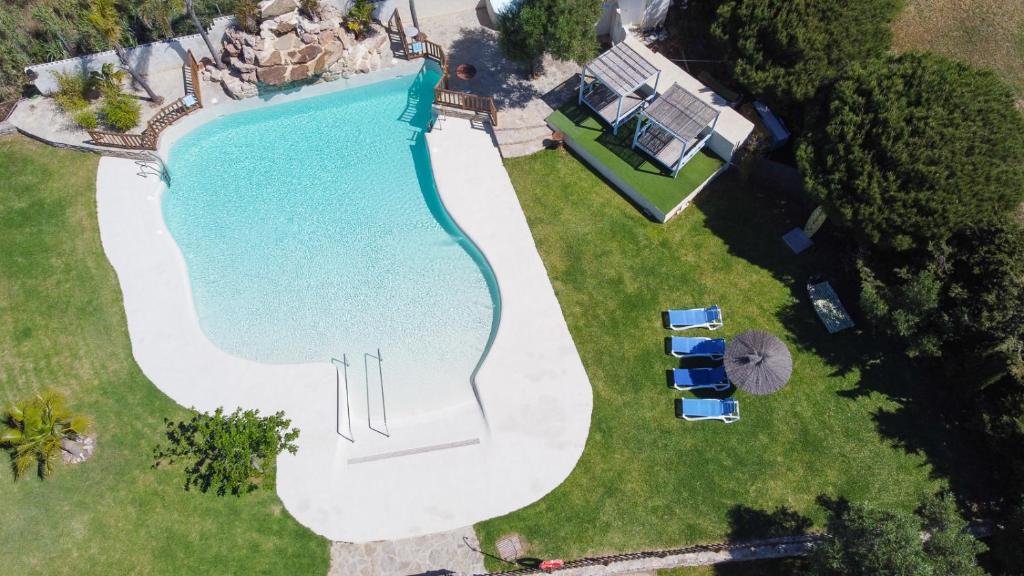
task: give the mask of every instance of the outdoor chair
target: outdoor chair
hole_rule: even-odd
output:
[[[723,391],[728,389],[731,385],[726,375],[724,367],[723,366],[708,368],[677,368],[672,370],[672,387],[681,390],[693,390],[697,389],[710,388],[717,391]]]
[[[675,400],[675,411],[678,418],[690,421],[711,420],[719,420],[725,423],[732,423],[740,419],[738,400],[731,398],[723,399],[696,399],[682,398]]]
[[[676,357],[706,357],[715,360],[723,359],[726,349],[726,340],[721,338],[715,339],[700,337],[684,337],[672,336],[668,338],[669,342],[669,354]]]
[[[716,305],[706,308],[701,308],[681,310],[668,310],[666,314],[666,324],[668,328],[675,330],[681,330],[695,328],[705,328],[711,330],[715,330],[721,328],[723,324],[722,313],[720,308]]]

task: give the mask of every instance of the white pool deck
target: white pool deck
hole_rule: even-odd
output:
[[[465,120],[450,118],[427,137],[437,187],[448,212],[486,257],[496,276],[501,295],[502,315],[491,347],[474,379],[486,420],[475,406],[458,406],[393,423],[391,439],[369,432],[358,421],[355,444],[336,434],[338,373],[330,363],[268,365],[229,355],[212,344],[202,332],[195,312],[184,258],[165,225],[161,209],[162,181],[138,176],[138,166],[130,160],[103,157],[97,175],[97,199],[102,244],[121,284],[134,357],[150,381],[177,402],[203,411],[240,406],[270,413],[283,409],[301,431],[298,454],[280,456],[276,489],[289,512],[300,522],[333,541],[362,542],[410,537],[461,527],[526,506],[552,490],[568,476],[582,453],[589,429],[592,404],[590,385],[516,196],[490,135]],[[227,105],[193,114],[186,125],[173,127],[177,136],[226,112]],[[309,96],[302,92],[274,97],[273,102]],[[267,103],[246,102],[239,110]],[[170,144],[165,134],[164,153]]]

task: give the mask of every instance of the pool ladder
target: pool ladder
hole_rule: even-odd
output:
[[[144,178],[151,176],[156,176],[165,181],[169,186],[170,182],[170,176],[168,168],[160,156],[152,152],[145,152],[142,158],[135,161],[135,163],[139,168],[138,175]]]
[[[367,405],[367,424],[369,429],[386,437],[390,437],[390,433],[387,418],[385,395],[382,368],[383,358],[379,348],[375,355],[370,353],[364,353],[365,388]],[[330,358],[336,370],[336,433],[350,442],[355,442],[352,425],[348,371],[350,364],[347,359],[347,355],[343,354],[342,359]],[[370,378],[370,360],[376,360],[380,387],[380,409],[381,421],[375,425]],[[344,395],[342,391],[342,382],[344,382]]]

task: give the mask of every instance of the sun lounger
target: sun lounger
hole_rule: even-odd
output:
[[[853,327],[854,323],[829,282],[825,281],[817,283],[808,283],[807,289],[813,306],[817,314],[829,333],[832,334]]]
[[[672,370],[672,387],[681,390],[690,390],[706,388],[710,388],[720,392],[729,389],[730,385],[723,366],[710,368],[678,368]]]
[[[725,423],[731,423],[740,420],[738,401],[732,398],[723,399],[696,399],[683,398],[675,400],[676,417],[689,421],[710,420],[719,420]]]
[[[722,327],[723,323],[721,310],[717,305],[706,308],[701,308],[682,310],[668,310],[666,322],[667,327],[674,330],[681,330],[693,328],[705,328],[711,330],[715,330]]]
[[[725,353],[726,345],[725,339],[720,338],[715,339],[700,337],[687,337],[671,336],[669,339],[669,354],[678,357],[705,357],[717,360],[723,358]]]

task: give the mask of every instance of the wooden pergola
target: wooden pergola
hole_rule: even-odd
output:
[[[674,83],[667,91],[657,97],[651,104],[641,111],[633,141],[633,148],[639,148],[670,170],[674,178],[683,166],[704,147],[713,132],[719,116],[719,111],[680,86]]]
[[[661,71],[625,43],[618,43],[582,68],[578,103],[585,103],[613,128],[613,133],[648,101],[655,96]],[[653,87],[649,84],[653,80]]]

